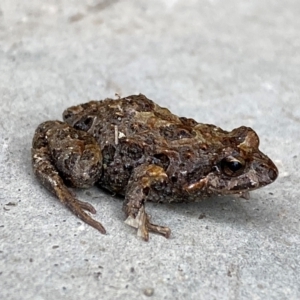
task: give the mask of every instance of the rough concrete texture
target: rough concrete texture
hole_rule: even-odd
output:
[[[0,5],[0,204],[0,299],[238,299],[300,299],[300,225],[299,189],[300,175],[300,50],[300,2],[296,0],[239,1],[235,0],[157,0],[147,1],[53,0],[43,1],[1,0]],[[261,139],[261,149],[275,161],[280,171],[280,176],[274,184],[253,193],[250,201],[228,197],[214,198],[191,204],[157,205],[149,203],[146,207],[156,222],[171,227],[173,236],[168,240],[152,234],[148,243],[137,238],[135,230],[125,225],[121,199],[96,188],[76,192],[80,199],[92,203],[97,209],[96,218],[102,222],[108,231],[108,235],[102,235],[76,218],[38,183],[31,170],[30,148],[34,130],[41,121],[61,118],[61,113],[66,107],[93,99],[113,98],[116,92],[123,96],[141,92],[179,115],[192,117],[202,122],[216,124],[227,130],[243,125],[254,127]]]

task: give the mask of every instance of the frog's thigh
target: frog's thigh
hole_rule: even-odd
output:
[[[65,123],[61,123],[60,126],[57,126],[47,132],[48,136],[49,150],[52,156],[52,160],[66,182],[75,187],[90,187],[100,178],[102,166],[102,156],[100,147],[95,139],[86,132],[77,130]]]
[[[158,233],[163,235],[168,238],[170,235],[171,230],[167,227],[164,227],[150,223],[150,219],[148,215],[145,211],[145,203],[151,185],[157,182],[165,182],[168,178],[162,167],[154,165],[142,165],[135,169],[128,183],[126,191],[124,204],[124,208],[127,218],[125,223],[133,227],[138,229],[137,235],[143,238],[144,240],[148,240],[149,236],[149,231]]]

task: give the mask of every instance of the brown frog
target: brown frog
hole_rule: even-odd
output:
[[[77,199],[67,186],[86,188],[96,184],[112,192],[125,196],[123,207],[127,218],[125,222],[137,229],[138,235],[148,241],[150,231],[170,237],[170,228],[152,224],[145,210],[145,201],[164,202],[192,202],[211,195],[237,195],[248,199],[248,192],[271,183],[277,178],[278,170],[272,161],[258,149],[259,139],[257,135],[251,128],[242,126],[229,132],[213,125],[199,123],[190,118],[179,117],[140,94],[114,100],[93,101],[66,109],[63,114],[64,121],[47,121],[38,126],[33,139],[32,150],[33,170],[44,186],[57,196],[75,215],[104,234],[106,232],[103,226],[85,212],[97,213],[93,206]]]

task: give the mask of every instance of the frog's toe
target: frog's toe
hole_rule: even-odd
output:
[[[131,215],[129,215],[125,221],[126,224],[132,227],[137,229],[137,235],[146,241],[148,241],[149,237],[149,232],[146,225],[147,223],[147,215],[145,212],[144,207],[140,207],[139,211],[135,218]]]
[[[93,227],[99,231],[100,233],[105,234],[106,234],[106,230],[105,229],[101,223],[95,220],[82,209],[80,209],[76,208],[72,210],[72,207],[71,209],[75,214],[76,215],[83,221],[89,225]]]
[[[146,241],[150,240],[149,239],[149,232],[152,232],[160,234],[167,238],[169,238],[171,231],[168,227],[165,227],[157,225],[150,223],[150,218],[146,212],[144,206],[142,206],[139,210],[137,216],[135,217],[129,215],[125,221],[126,224],[137,229],[137,235]]]
[[[77,199],[77,202],[78,204],[81,208],[82,209],[87,211],[93,214],[96,214],[96,210],[92,205],[87,202],[81,201]]]
[[[78,217],[83,221],[89,225],[93,227],[99,231],[103,234],[105,234],[106,230],[105,229],[101,223],[95,220],[87,213],[84,211],[87,211],[93,214],[97,213],[96,212],[96,209],[90,204],[86,202],[81,201],[75,198],[70,194],[66,195],[62,202]]]
[[[166,227],[153,224],[149,222],[147,225],[147,226],[149,230],[149,231],[163,235],[165,238],[169,238],[171,234],[171,232],[170,228]]]

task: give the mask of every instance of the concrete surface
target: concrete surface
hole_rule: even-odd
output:
[[[1,0],[0,5],[0,194],[0,299],[266,299],[300,299],[299,201],[300,163],[300,34],[300,2],[296,0],[279,1],[163,0],[142,1],[58,0],[41,1]],[[243,124],[254,128],[261,137],[261,149],[275,161],[280,171],[280,176],[274,184],[252,193],[250,202],[229,197],[209,199],[200,203],[173,205],[148,205],[148,210],[157,223],[168,225],[172,230],[172,237],[168,240],[153,234],[148,244],[137,238],[134,230],[123,223],[122,200],[96,188],[78,192],[79,198],[93,204],[98,210],[97,216],[109,232],[105,237],[81,222],[41,186],[32,174],[30,154],[31,140],[35,129],[42,121],[59,118],[66,107],[93,99],[113,97],[116,92],[123,96],[141,92],[180,115],[193,117],[202,122],[214,123],[228,130]]]

